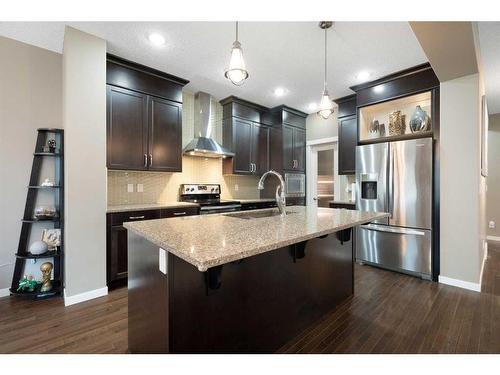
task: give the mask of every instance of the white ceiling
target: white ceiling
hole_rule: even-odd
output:
[[[500,113],[500,22],[478,22],[481,59],[483,67],[486,94],[489,114]]]
[[[108,40],[108,52],[190,80],[187,88],[194,92],[200,90],[211,93],[218,99],[233,95],[270,107],[283,103],[309,113],[308,104],[319,101],[323,86],[323,31],[319,29],[316,22],[240,22],[240,39],[250,77],[242,87],[236,87],[224,78],[223,74],[228,62],[230,50],[234,37],[234,23],[219,22],[72,22],[68,25]],[[352,93],[348,87],[358,83],[356,76],[358,72],[365,70],[371,73],[370,80],[425,62],[427,59],[407,22],[336,22],[328,37],[329,59],[328,87],[332,98],[340,97]],[[0,35],[15,39],[57,52],[62,52],[64,23],[49,22],[21,23],[2,22],[0,26]],[[146,37],[152,32],[158,32],[166,38],[166,44],[160,48],[152,46]],[[277,86],[287,89],[286,96],[279,98],[272,93]]]

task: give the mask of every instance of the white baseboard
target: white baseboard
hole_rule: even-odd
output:
[[[64,289],[64,300],[65,306],[68,306],[83,302],[89,300],[104,296],[108,294],[108,289],[109,288],[105,287],[103,288],[97,289],[86,292],[72,296],[67,296],[66,293],[66,289]]]
[[[457,287],[474,291],[479,292],[481,291],[481,287],[480,283],[474,283],[466,281],[451,278],[439,275],[439,283],[440,283]]]
[[[488,236],[485,238],[489,241],[500,242],[500,237],[498,236]]]
[[[0,289],[0,298],[5,297],[10,295],[10,293],[9,288],[4,288],[6,289]]]

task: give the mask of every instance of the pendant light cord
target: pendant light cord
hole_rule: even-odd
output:
[[[326,90],[327,86],[327,30],[329,29],[325,28],[325,61],[324,65],[325,69],[324,84],[324,90]]]
[[[236,21],[236,41],[238,41],[238,21]]]

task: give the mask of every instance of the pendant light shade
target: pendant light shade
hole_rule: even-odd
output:
[[[317,114],[324,119],[328,119],[334,111],[334,104],[329,95],[327,87],[327,31],[334,23],[330,21],[323,21],[319,23],[319,27],[325,31],[325,53],[324,76],[324,88],[319,107]]]
[[[238,86],[242,85],[249,75],[246,69],[242,51],[241,44],[238,40],[238,22],[236,22],[236,39],[232,46],[230,62],[229,67],[225,72],[225,77],[230,80],[233,84]]]

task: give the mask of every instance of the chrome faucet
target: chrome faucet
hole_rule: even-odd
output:
[[[280,185],[276,189],[276,202],[279,210],[282,217],[286,216],[286,208],[285,187],[285,183],[282,176],[277,172],[273,170],[269,170],[263,174],[259,181],[258,186],[259,191],[264,189],[264,181],[269,174],[275,175],[280,181]]]

